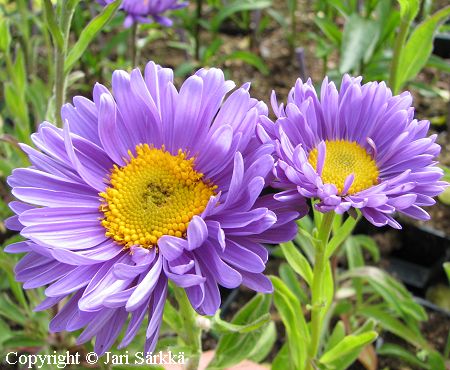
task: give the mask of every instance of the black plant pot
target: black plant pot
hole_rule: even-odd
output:
[[[435,37],[433,45],[433,54],[442,58],[446,59],[450,58],[450,33],[446,32],[447,33],[438,33]],[[450,21],[446,21],[446,25],[450,25]]]

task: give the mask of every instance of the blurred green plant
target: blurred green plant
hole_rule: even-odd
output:
[[[180,22],[184,38],[180,41],[169,41],[168,45],[174,48],[184,50],[188,56],[187,60],[176,68],[175,75],[184,76],[201,67],[210,66],[222,66],[231,61],[239,61],[252,66],[264,75],[269,75],[269,70],[265,62],[256,52],[240,48],[224,51],[224,39],[220,32],[228,27],[238,33],[249,34],[253,32],[262,32],[264,27],[267,23],[267,18],[262,19],[266,21],[259,22],[256,29],[252,29],[251,12],[263,10],[271,11],[272,0],[235,0],[228,3],[211,0],[207,2],[208,8],[203,7],[202,13],[210,15],[198,19],[198,8],[193,10],[187,9],[179,10],[175,12]],[[200,35],[200,31],[205,31],[209,34],[207,42],[203,43]]]
[[[364,76],[365,80],[387,80],[396,95],[409,81],[414,80],[417,75],[427,64],[437,69],[445,71],[449,68],[448,62],[436,56],[430,60],[433,44],[433,38],[440,24],[450,16],[450,6],[441,9],[430,15],[430,6],[426,4],[422,7],[422,22],[415,24],[420,7],[420,0],[398,0],[399,7],[398,11],[393,8],[394,3],[390,0],[376,0],[362,3],[341,1],[321,1],[322,5],[315,18],[315,24],[325,36],[325,40],[319,41],[317,35],[310,33],[310,37],[319,43],[315,54],[323,60],[325,68],[324,74],[327,74],[328,60],[335,50],[339,51],[339,61],[336,71],[330,71],[336,74],[350,73]]]

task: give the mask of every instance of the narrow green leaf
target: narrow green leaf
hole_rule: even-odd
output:
[[[450,283],[450,262],[445,262],[443,265],[445,271],[448,279]]]
[[[289,351],[288,343],[284,343],[280,350],[277,354],[272,363],[271,369],[274,370],[297,370],[291,366],[289,366],[290,364]]]
[[[163,321],[173,330],[178,333],[183,327],[183,323],[179,313],[168,300],[165,304],[164,308],[163,317]]]
[[[6,53],[9,53],[9,49],[11,40],[11,38],[8,19],[6,19],[2,17],[0,17],[0,50]]]
[[[410,343],[418,347],[425,348],[429,347],[426,340],[419,334],[414,331],[387,312],[383,311],[376,307],[365,307],[360,309],[356,312],[366,317],[374,319],[379,322],[380,326],[384,329],[396,335]]]
[[[405,19],[410,23],[414,20],[417,15],[420,8],[420,1],[418,0],[397,0],[400,6],[400,15],[402,19]]]
[[[403,347],[396,344],[389,343],[385,343],[376,351],[379,355],[398,358],[414,366],[429,370],[431,370],[428,365],[420,360],[414,355]]]
[[[253,321],[243,325],[239,325],[231,323],[225,321],[220,318],[220,310],[218,310],[214,316],[213,321],[213,328],[215,331],[229,333],[227,332],[240,333],[246,333],[255,330],[268,323],[271,318],[269,313],[264,314]]]
[[[234,14],[245,11],[262,9],[270,7],[272,4],[272,0],[236,0],[222,7],[221,7],[219,11],[212,19],[210,23],[211,31],[218,32],[219,29],[223,21]]]
[[[286,259],[289,264],[294,270],[297,273],[306,281],[309,286],[312,282],[313,274],[312,269],[308,261],[303,254],[299,252],[295,245],[291,241],[286,243],[281,243],[280,245],[284,255]]]
[[[447,370],[446,363],[445,359],[438,351],[434,350],[428,353],[428,361],[429,367],[433,370]]]
[[[329,351],[331,349],[337,345],[345,336],[345,327],[344,323],[340,320],[336,324],[331,334],[326,342],[325,352]]]
[[[211,58],[215,56],[218,52],[223,43],[222,39],[218,37],[219,38],[214,39],[205,50],[202,57],[202,61],[207,65]]]
[[[91,42],[107,23],[112,19],[120,5],[121,1],[117,0],[103,8],[100,14],[93,19],[83,30],[80,35],[79,39],[70,51],[66,59],[64,68],[65,74],[68,74],[71,70],[73,66],[79,59],[87,48]]]
[[[352,237],[357,243],[363,247],[370,253],[372,257],[375,262],[378,262],[380,258],[380,254],[379,249],[374,239],[367,235],[353,235]]]
[[[268,325],[266,325],[254,346],[253,350],[248,354],[247,358],[250,360],[258,363],[262,361],[268,356],[274,345],[277,339],[277,332],[276,328],[275,323],[271,321]]]
[[[427,67],[429,67],[437,69],[448,74],[450,73],[450,64],[447,60],[442,58],[435,55],[430,55],[430,56],[427,63]]]
[[[254,355],[255,345],[261,345],[260,350],[267,351],[266,346],[270,345],[261,338],[264,335],[271,334],[267,330],[268,325],[262,325],[260,328],[246,333],[236,333],[222,334],[217,345],[214,358],[209,365],[209,369],[221,369],[229,367],[249,357],[250,354]],[[243,307],[232,319],[231,324],[241,326],[254,322],[260,317],[268,314],[271,301],[271,295],[266,295],[258,294]]]
[[[333,236],[329,243],[327,244],[326,251],[326,258],[330,258],[336,250],[349,236],[353,232],[354,228],[359,220],[359,217],[355,219],[354,217],[349,216],[341,227],[337,231]]]
[[[319,361],[323,364],[327,365],[332,366],[334,362],[344,356],[354,351],[360,351],[363,347],[372,342],[377,338],[378,335],[375,331],[371,331],[356,335],[349,335],[344,338],[335,346],[323,355],[322,356]]]
[[[55,45],[59,50],[63,49],[64,42],[62,33],[56,21],[55,12],[51,0],[43,0],[43,5],[46,22],[45,22],[49,30]]]
[[[9,339],[4,342],[4,346],[5,348],[16,349],[32,347],[42,347],[46,345],[46,341],[43,339],[34,338],[30,338],[30,335],[25,333],[18,335],[15,333],[16,334]]]
[[[303,369],[306,361],[308,344],[310,340],[309,332],[306,323],[301,306],[299,301],[283,282],[282,280],[276,277],[272,276],[271,279],[274,286],[274,302],[286,329],[289,352],[290,353],[289,357],[292,362],[291,366],[296,369]]]
[[[16,58],[14,62],[13,69],[13,76],[11,76],[14,83],[15,89],[23,96],[25,92],[26,86],[26,77],[25,62],[23,52],[21,49],[18,49],[16,54]]]
[[[342,40],[342,33],[335,23],[328,19],[324,17],[315,16],[314,21],[315,23],[325,35],[335,46],[339,48],[341,46]]]
[[[26,318],[23,314],[21,309],[11,301],[9,297],[5,293],[0,296],[0,316],[2,316],[6,319],[10,320],[23,326],[24,326],[26,322]]]
[[[384,271],[378,268],[371,266],[364,266],[366,267],[353,268],[340,276],[341,279],[354,278],[359,278],[368,282],[377,293],[388,303],[390,307],[394,309],[398,315],[402,316],[405,320],[412,319],[415,321],[425,321],[427,317],[426,313],[420,305],[414,301],[410,292],[399,282]]]
[[[227,55],[224,59],[227,60],[241,60],[250,65],[251,65],[259,70],[263,75],[267,75],[270,73],[269,69],[263,60],[257,55],[251,52],[242,50],[238,50],[231,53]]]
[[[434,35],[440,23],[450,16],[450,6],[447,6],[434,14],[418,25],[412,33],[403,49],[402,49],[399,60],[398,75],[396,82],[396,86],[394,86],[394,90],[399,90],[408,81],[414,78],[426,64],[432,51]]]
[[[2,348],[2,344],[7,340],[11,338],[13,335],[12,331],[6,323],[6,322],[1,319],[0,320],[0,349]]]
[[[340,73],[345,73],[353,70],[357,70],[368,50],[372,50],[376,44],[379,37],[379,30],[376,21],[364,18],[356,14],[352,14],[348,19],[344,27],[341,49],[341,56],[339,69]]]
[[[299,278],[290,265],[286,263],[282,263],[279,268],[279,275],[289,288],[296,296],[302,304],[307,304],[309,301],[307,294],[304,290],[299,281]]]

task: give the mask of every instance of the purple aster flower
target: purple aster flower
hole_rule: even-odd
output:
[[[173,23],[171,19],[161,15],[167,11],[179,9],[187,6],[188,2],[179,2],[179,0],[123,0],[123,1],[120,7],[127,15],[125,19],[124,26],[129,28],[134,22],[145,23],[150,23],[154,20],[164,26],[170,27]],[[104,6],[113,2],[116,0],[96,0],[99,4]]]
[[[393,217],[395,210],[416,219],[427,220],[430,215],[420,207],[434,205],[433,197],[442,192],[446,185],[441,179],[443,172],[436,165],[435,159],[441,148],[435,143],[436,135],[426,137],[430,122],[415,120],[411,94],[407,91],[395,97],[385,83],[370,82],[361,86],[361,78],[353,78],[345,75],[339,90],[325,78],[322,84],[320,100],[310,80],[304,84],[300,79],[290,91],[286,107],[277,103],[274,92],[272,96],[272,106],[278,118],[274,124],[266,117],[262,117],[264,130],[259,131],[265,142],[277,141],[276,187],[285,190],[275,196],[281,202],[293,202],[300,197],[316,198],[319,202],[315,205],[318,211],[343,213],[351,208],[359,209],[364,217],[376,226],[390,225],[395,228],[401,227]]]
[[[274,146],[270,143],[261,145],[254,134],[260,115],[267,115],[267,105],[250,97],[248,83],[225,97],[235,86],[219,69],[201,70],[186,80],[178,92],[173,83],[173,71],[150,62],[146,65],[144,77],[137,68],[130,73],[115,71],[112,78],[113,95],[99,83],[93,89],[93,101],[78,96],[62,108],[64,130],[44,121],[32,138],[38,150],[22,145],[33,166],[14,170],[8,181],[16,198],[9,206],[17,214],[7,220],[7,227],[19,231],[27,240],[7,246],[8,253],[27,253],[16,267],[16,277],[28,289],[49,285],[45,291],[47,297],[37,309],[44,310],[69,297],[68,301],[50,323],[51,332],[85,329],[78,340],[80,344],[96,336],[95,351],[101,354],[110,348],[130,316],[120,348],[132,341],[145,317],[149,317],[145,350],[150,352],[156,345],[169,279],[185,290],[192,305],[200,314],[214,315],[220,304],[219,285],[232,289],[242,284],[258,292],[272,292],[271,281],[262,274],[268,255],[261,243],[277,243],[292,239],[296,232],[295,218],[306,211],[303,203],[295,210],[269,196],[259,197],[272,170]]]

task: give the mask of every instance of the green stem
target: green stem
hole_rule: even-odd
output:
[[[202,4],[203,0],[196,0],[196,16],[194,33],[195,45],[195,58],[198,62],[200,59],[200,20],[202,16]]]
[[[405,17],[401,22],[399,31],[396,38],[394,47],[394,51],[390,70],[389,85],[393,91],[394,94],[397,94],[400,88],[401,87],[396,85],[398,84],[397,77],[400,60],[400,56],[405,43],[408,31],[410,26],[410,23]]]
[[[327,260],[325,251],[330,235],[333,223],[334,216],[335,216],[334,212],[329,212],[324,214],[318,231],[318,238],[319,240],[316,246],[314,267],[313,272],[313,279],[311,293],[311,340],[308,353],[307,368],[309,369],[313,369],[313,362],[318,352],[323,322],[322,322],[325,315],[324,309],[325,305],[323,301],[323,288],[324,274],[326,270],[326,266]]]
[[[188,360],[184,369],[191,370],[197,370],[198,368],[202,351],[201,336],[201,330],[197,324],[196,319],[198,316],[188,299],[184,289],[178,287],[173,285],[175,297],[179,306],[179,310],[183,324],[183,331],[179,334],[184,343],[191,348],[192,355]]]
[[[297,0],[296,0],[292,2],[291,16],[291,20],[290,24],[291,28],[291,33],[289,39],[289,40],[291,55],[294,55],[295,51],[296,41],[296,37],[297,31],[296,33],[297,25],[296,15],[297,7]]]
[[[65,61],[67,54],[71,24],[74,12],[79,0],[66,0],[62,2],[60,14],[59,25],[63,38],[63,43],[62,47],[55,46],[55,100],[55,109],[56,123],[58,127],[62,127],[61,109],[66,97],[66,74],[64,68]]]

